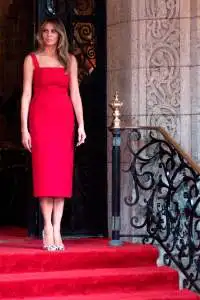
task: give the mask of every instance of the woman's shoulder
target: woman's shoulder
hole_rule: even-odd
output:
[[[29,52],[26,56],[26,57],[30,57],[38,55],[37,54],[37,52],[36,51],[33,51]]]
[[[77,60],[74,54],[70,53],[68,54],[69,62],[69,66],[72,67],[77,65]]]
[[[37,50],[33,51],[30,51],[32,52],[28,53],[26,57],[36,57],[36,59],[39,55],[40,57],[40,52]]]
[[[26,64],[30,64],[32,61],[33,57],[33,53],[31,52],[27,54],[24,59],[24,63]]]
[[[35,67],[35,66],[37,62],[37,52],[35,51],[33,51],[29,53],[25,56],[24,63],[25,64],[28,66],[30,66]]]
[[[72,61],[76,60],[76,58],[74,54],[72,53],[68,53],[69,60]]]
[[[34,51],[31,52],[26,55],[24,60],[27,61],[31,61],[32,60],[35,55],[36,57],[36,52],[32,52]]]

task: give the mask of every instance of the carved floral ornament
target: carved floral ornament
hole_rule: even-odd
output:
[[[180,25],[178,20],[179,14],[179,0],[145,0],[146,15],[148,18],[146,25],[147,42],[146,45],[146,59],[147,71],[146,76],[147,98],[148,124],[155,126],[162,126],[168,129],[169,132],[174,136],[179,135],[179,122],[177,114],[179,114],[180,102],[180,69],[179,65],[180,55]]]
[[[179,1],[181,0],[146,0],[145,2],[146,16],[149,18],[157,18],[155,19],[162,18],[175,18],[179,16],[179,7],[180,9]]]

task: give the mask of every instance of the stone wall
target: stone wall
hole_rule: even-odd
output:
[[[122,111],[122,119],[127,124],[161,126],[167,130],[197,162],[200,162],[200,59],[200,0],[107,0],[107,46],[108,62],[107,85],[108,105],[117,89],[119,92],[120,98],[124,103]],[[108,175],[109,189],[108,193],[109,217],[110,221],[111,199],[111,137],[109,134],[108,139]],[[129,178],[122,173],[122,200],[127,192]],[[126,229],[127,225],[127,217],[130,213],[122,204],[122,227]],[[127,166],[126,158],[122,156],[122,168]],[[108,126],[111,121],[111,111],[108,107]]]

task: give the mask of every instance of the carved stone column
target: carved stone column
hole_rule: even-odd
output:
[[[200,161],[200,66],[200,0],[119,0],[116,7],[116,0],[108,0],[107,5],[107,36],[108,72],[107,79],[108,89],[108,104],[113,97],[115,89],[119,91],[120,98],[124,104],[122,111],[122,118],[127,124],[161,126],[169,132],[195,160]],[[128,179],[122,173],[122,200],[126,192],[126,186],[128,186]],[[112,142],[109,136],[108,141],[108,178],[110,178],[110,167],[111,159],[109,146]],[[122,166],[127,165],[126,156],[122,157]],[[108,125],[111,121],[111,112],[108,107]],[[128,211],[123,211],[125,221]]]

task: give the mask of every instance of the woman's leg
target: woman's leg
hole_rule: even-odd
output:
[[[61,227],[61,222],[63,214],[64,206],[64,198],[54,198],[53,207],[53,225],[54,237],[54,241],[55,245],[59,247],[63,247],[63,245],[60,231]]]
[[[44,224],[43,239],[44,237],[44,246],[54,245],[53,229],[52,222],[53,203],[53,198],[45,197],[44,198],[40,198],[40,203],[41,211],[43,216]]]

